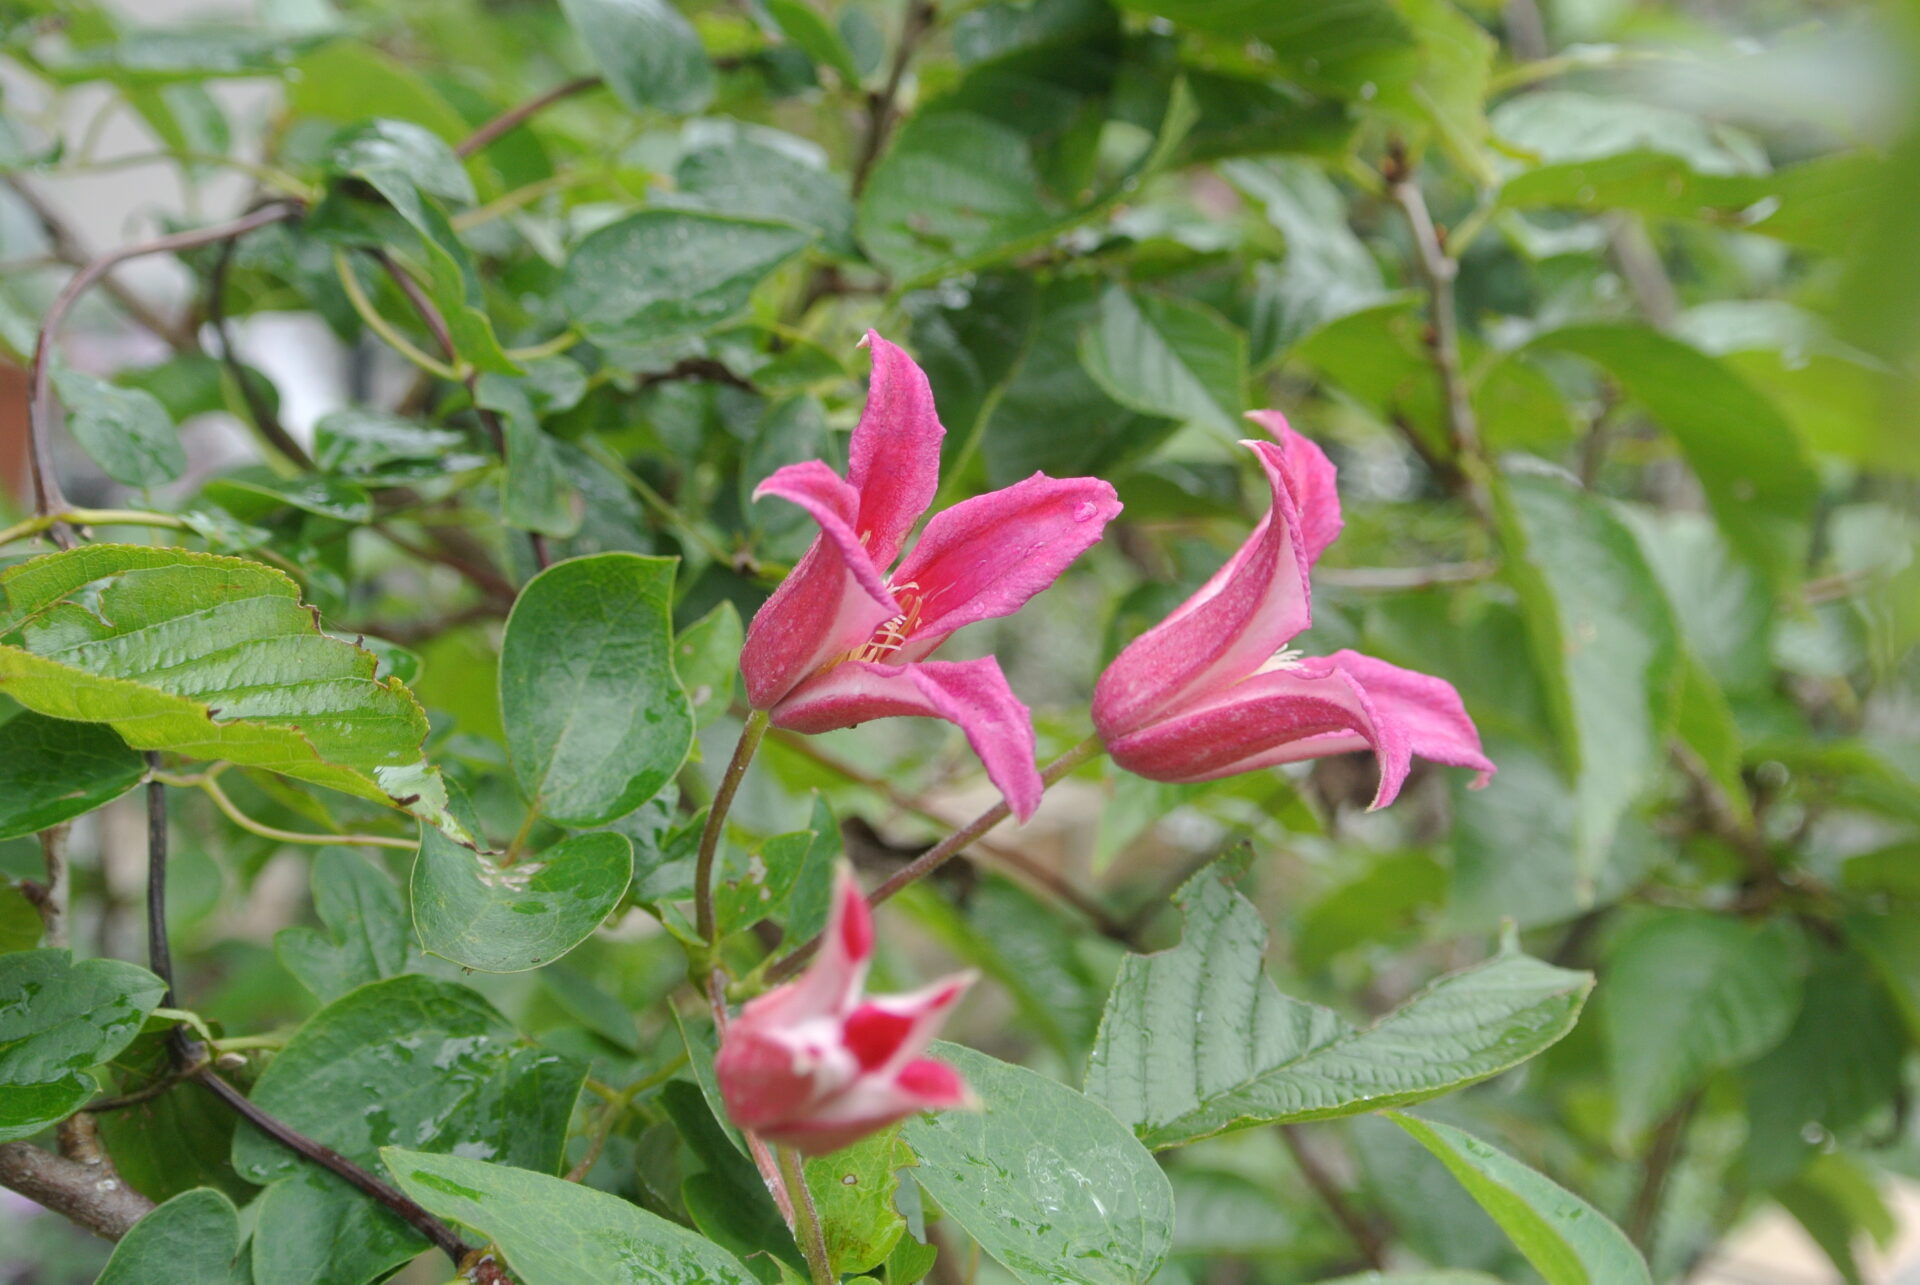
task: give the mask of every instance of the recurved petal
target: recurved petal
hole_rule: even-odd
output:
[[[1406,736],[1412,755],[1437,763],[1473,769],[1478,773],[1470,788],[1483,788],[1497,769],[1482,751],[1479,735],[1454,686],[1441,678],[1412,671],[1347,649],[1323,658],[1309,658],[1301,662],[1303,673],[1340,671],[1357,682],[1378,714],[1398,727]]]
[[[808,734],[836,730],[881,717],[918,716],[941,718],[959,726],[1018,819],[1025,821],[1037,807],[1044,788],[1034,763],[1035,743],[1028,708],[1013,694],[996,660],[990,657],[961,662],[923,661],[902,665],[848,660],[800,684],[771,712],[774,725]]]
[[[1380,765],[1380,784],[1372,807],[1383,807],[1397,795],[1411,765],[1408,735],[1372,701],[1362,683],[1343,670],[1326,664],[1320,672],[1304,668],[1279,669],[1256,675],[1130,735],[1107,742],[1115,763],[1135,774],[1162,781],[1189,782],[1216,779],[1284,763],[1371,747]]]
[[[811,1156],[836,1151],[915,1112],[970,1107],[977,1104],[959,1073],[945,1063],[923,1058],[910,1061],[891,1074],[867,1074],[805,1116],[762,1131],[762,1136]]]
[[[800,681],[836,657],[864,643],[877,625],[898,613],[898,607],[883,578],[852,527],[860,504],[856,490],[821,461],[809,461],[780,468],[755,490],[755,499],[772,494],[801,506],[820,524],[821,534],[794,569],[755,614],[746,634],[741,663],[747,697],[753,708],[770,709]]]
[[[1078,557],[1101,539],[1105,526],[1122,509],[1112,485],[1094,477],[1055,479],[1038,472],[1017,484],[960,502],[935,515],[891,580],[901,601],[919,600],[919,615],[898,655],[904,661],[926,656],[956,630],[981,620],[1009,615],[1051,584]]]
[[[1297,511],[1287,480],[1285,447],[1273,442],[1247,441],[1263,466],[1272,494],[1272,507],[1245,543],[1205,585],[1164,620],[1132,641],[1103,673],[1096,686],[1092,711],[1095,726],[1108,745],[1144,728],[1155,719],[1221,691],[1254,671],[1311,621],[1308,567]]]
[[[837,1023],[856,1010],[872,955],[874,936],[871,913],[862,891],[844,864],[837,872],[834,905],[816,957],[799,978],[747,1004],[741,1016],[793,1024],[829,1015]],[[776,1005],[765,1002],[777,996],[781,998]]]
[[[948,1014],[976,979],[972,972],[951,976],[912,993],[870,997],[850,1014],[845,1024],[845,1041],[864,1072],[892,1073],[922,1054]]]
[[[944,434],[926,375],[903,350],[870,330],[862,342],[871,348],[873,364],[868,401],[851,438],[848,479],[860,496],[856,529],[866,540],[872,563],[883,569],[892,564],[907,534],[932,501],[938,489],[940,452]]]
[[[1284,453],[1283,473],[1300,519],[1303,543],[1309,564],[1313,564],[1343,529],[1343,519],[1336,481],[1337,470],[1321,448],[1314,442],[1291,428],[1283,414],[1276,409],[1248,412],[1247,418],[1265,428],[1282,446]]]

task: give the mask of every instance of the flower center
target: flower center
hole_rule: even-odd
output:
[[[873,662],[883,661],[898,651],[919,623],[924,603],[916,581],[889,587],[904,609],[901,613],[881,623],[865,643],[848,654],[844,659]]]
[[[1289,671],[1301,668],[1304,654],[1301,650],[1290,647],[1283,647],[1255,670],[1255,675],[1285,670]]]

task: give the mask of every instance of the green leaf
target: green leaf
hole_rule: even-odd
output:
[[[755,1279],[738,1261],[702,1237],[612,1195],[538,1173],[458,1156],[434,1155],[388,1147],[381,1157],[401,1189],[434,1214],[471,1228],[497,1246],[508,1267],[523,1285],[680,1285],[692,1281],[721,1285],[756,1285]]]
[[[674,561],[620,552],[571,559],[548,568],[524,587],[507,622],[498,681],[509,750],[521,789],[543,815],[562,824],[583,827],[605,824],[646,802],[679,770],[692,745],[693,711],[673,669],[670,624]]]
[[[668,0],[562,0],[562,11],[617,96],[634,112],[652,109],[681,114],[699,113],[714,96],[714,68],[694,29]]]
[[[1633,925],[1610,945],[1600,1008],[1609,1070],[1615,1089],[1618,1132],[1624,1143],[1658,1121],[1711,1072],[1745,1063],[1780,1042],[1792,1023],[1800,1005],[1800,964],[1797,940],[1778,925],[1751,925],[1708,911],[1658,912]]]
[[[632,845],[625,836],[607,831],[575,835],[538,854],[507,865],[455,844],[433,831],[425,831],[411,878],[413,914],[422,948],[465,967],[490,972],[517,972],[536,968],[560,958],[588,937],[620,903],[632,879]]]
[[[468,135],[471,126],[415,68],[366,41],[332,40],[302,57],[284,82],[289,115],[300,120],[315,118],[344,125],[379,118],[412,122],[424,126],[449,145]]]
[[[95,1115],[101,1139],[123,1181],[156,1203],[197,1188],[213,1186],[239,1202],[250,1199],[256,1190],[237,1176],[229,1162],[237,1115],[209,1093],[173,1090],[121,1109]],[[139,1036],[101,1069],[114,1073],[105,1085],[109,1093],[122,1094],[141,1090],[173,1075],[171,1022],[149,1020]],[[173,871],[177,888],[184,870]]]
[[[71,1114],[96,1093],[96,1084],[85,1071],[117,1055],[132,1040],[167,988],[147,969],[112,959],[90,959],[75,963],[64,948],[0,955],[0,1091],[0,1142],[28,1137]]]
[[[392,174],[432,196],[468,205],[476,199],[474,187],[461,162],[445,141],[428,129],[408,121],[375,119],[352,125],[333,138],[331,164],[339,171],[367,178],[376,174]]]
[[[716,928],[724,936],[779,914],[804,870],[820,865],[819,853],[839,845],[838,830],[823,834],[810,829],[771,837],[751,852],[728,860],[719,873],[713,894]]]
[[[324,1008],[300,1028],[258,1079],[250,1096],[263,1110],[366,1167],[376,1162],[380,1148],[400,1137],[416,1144],[485,1155],[548,1170],[557,1168],[570,1115],[585,1069],[559,1055],[531,1046],[488,1002],[464,986],[410,974],[362,986]],[[248,1127],[236,1132],[232,1160],[243,1177],[263,1185],[297,1171],[306,1163]]]
[[[1477,1271],[1443,1270],[1432,1271],[1390,1272],[1370,1272],[1324,1281],[1319,1285],[1500,1285],[1499,1279]]]
[[[252,1278],[240,1261],[241,1238],[237,1211],[226,1195],[214,1189],[201,1187],[177,1195],[141,1218],[118,1243],[95,1285],[247,1285]]]
[[[702,123],[697,142],[674,168],[675,204],[685,202],[712,212],[798,225],[818,232],[825,248],[837,254],[852,255],[854,210],[845,179],[828,169],[812,143],[768,129],[743,126],[722,128],[712,123]],[[813,13],[804,0],[788,0],[793,8]]]
[[[1255,264],[1258,300],[1252,347],[1255,364],[1262,364],[1322,325],[1380,302],[1387,293],[1378,263],[1348,225],[1345,199],[1323,170],[1302,160],[1230,161],[1220,171],[1244,196],[1262,206],[1267,220],[1285,236],[1286,253],[1277,264],[1262,261]]]
[[[258,523],[284,506],[358,525],[372,520],[375,510],[371,496],[362,487],[342,480],[313,474],[288,479],[263,466],[251,466],[209,480],[202,488],[202,495],[244,522]]]
[[[1204,306],[1175,298],[1137,293],[1115,284],[1102,295],[1097,319],[1080,334],[1080,359],[1090,375],[1115,400],[1134,411],[1206,425],[1234,439],[1246,428],[1239,417],[1246,404],[1247,360],[1245,338]]]
[[[1797,580],[1805,564],[1809,522],[1818,493],[1818,477],[1796,433],[1774,404],[1715,358],[1643,326],[1589,325],[1560,329],[1534,339],[1532,348],[1574,353],[1605,368],[1679,443],[1729,541],[1775,586]]]
[[[906,1220],[895,1207],[896,1174],[914,1165],[916,1159],[896,1128],[883,1131],[829,1155],[810,1158],[805,1164],[806,1183],[813,1195],[833,1269],[840,1274],[871,1270],[888,1258],[906,1230]]]
[[[489,372],[477,380],[478,405],[497,412],[504,435],[505,476],[501,499],[503,519],[511,526],[563,538],[573,536],[581,527],[582,513],[555,442],[543,430],[534,411],[526,380]]]
[[[361,1285],[385,1279],[394,1269],[419,1256],[426,1243],[407,1223],[333,1174],[308,1164],[267,1187],[252,1207],[251,1263],[255,1285]]]
[[[962,1047],[936,1042],[932,1053],[960,1071],[983,1105],[981,1111],[951,1111],[909,1119],[901,1134],[921,1162],[913,1176],[943,1211],[1020,1281],[1033,1285],[1133,1285],[1151,1278],[1171,1247],[1174,1212],[1172,1188],[1157,1162],[1105,1108],[1060,1083]]]
[[[674,642],[674,667],[688,695],[697,728],[705,727],[730,708],[736,684],[745,631],[737,607],[730,601],[723,601],[695,622],[679,632]]]
[[[1520,599],[1533,664],[1541,680],[1562,769],[1576,785],[1573,835],[1578,871],[1577,894],[1591,905],[1599,871],[1623,812],[1663,765],[1680,671],[1680,650],[1671,610],[1632,535],[1603,503],[1569,483],[1543,476],[1512,476],[1495,485],[1495,509],[1502,541],[1508,551],[1507,574]]]
[[[99,544],[46,555],[0,570],[0,682],[14,700],[44,715],[110,726],[133,747],[260,767],[409,811],[464,842],[468,838],[445,809],[445,785],[420,754],[427,727],[424,713],[403,683],[376,680],[373,654],[318,630],[313,609],[299,602],[299,585],[279,571],[242,559],[157,547]]]
[[[131,790],[145,776],[145,761],[111,731],[97,725],[56,719],[16,708],[10,718],[0,712],[0,839],[32,834],[89,812]]]
[[[467,440],[462,432],[432,426],[366,407],[350,407],[325,415],[314,425],[314,459],[319,469],[379,481],[399,481],[438,476],[478,466],[482,461],[478,455],[458,455]]]
[[[590,337],[606,343],[645,344],[713,329],[743,313],[756,286],[813,243],[814,234],[795,225],[673,209],[647,209],[628,216],[591,233],[572,250],[560,282],[555,302]]]
[[[1234,41],[1259,40],[1291,77],[1312,85],[1356,93],[1367,80],[1405,65],[1414,38],[1391,0],[1122,0],[1121,8]]]
[[[157,398],[142,390],[125,388],[57,364],[52,376],[55,389],[67,412],[67,425],[74,438],[97,464],[114,480],[131,487],[152,487],[177,479],[188,462],[172,421]]]
[[[358,986],[398,974],[406,968],[409,942],[406,908],[398,887],[373,861],[351,849],[323,847],[312,861],[311,882],[313,903],[325,932],[302,926],[283,928],[274,938],[275,953],[284,966],[325,1004]]]
[[[1519,953],[1510,943],[1484,964],[1441,978],[1368,1028],[1358,1030],[1332,1011],[1283,996],[1261,969],[1268,934],[1253,905],[1231,888],[1217,867],[1194,877],[1176,896],[1188,923],[1181,945],[1150,956],[1129,955],[1115,982],[1088,1070],[1087,1095],[1107,1106],[1150,1146],[1160,1150],[1252,1125],[1330,1118],[1422,1101],[1488,1078],[1533,1057],[1570,1031],[1592,984],[1591,975],[1553,967]]]
[[[1388,1116],[1437,1156],[1492,1218],[1498,1223],[1549,1285],[1652,1285],[1645,1262],[1624,1234],[1592,1206],[1494,1147],[1454,1127],[1390,1111]]]
[[[764,0],[767,11],[786,36],[816,62],[833,67],[846,88],[857,87],[862,79],[843,38],[807,0]]]

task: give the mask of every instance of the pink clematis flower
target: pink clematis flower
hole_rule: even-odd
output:
[[[1380,779],[1372,808],[1384,807],[1396,797],[1415,757],[1478,770],[1475,787],[1486,785],[1495,767],[1481,752],[1478,734],[1451,684],[1346,650],[1318,659],[1280,650],[1311,623],[1309,568],[1342,527],[1333,465],[1316,445],[1292,430],[1277,411],[1250,414],[1278,440],[1244,442],[1259,458],[1272,491],[1273,506],[1238,552],[1190,599],[1125,648],[1098,680],[1093,719],[1116,764],[1143,777],[1170,782],[1201,781],[1358,749],[1372,749],[1379,763]]]
[[[777,726],[810,734],[838,729],[879,717],[912,715],[942,718],[959,725],[1017,817],[1027,820],[1041,796],[1030,717],[992,657],[952,663],[925,659],[964,625],[1010,614],[1050,584],[1100,536],[1121,507],[1110,484],[1095,478],[1052,479],[1041,473],[1001,490],[966,500],[933,516],[910,554],[888,575],[908,534],[937,493],[942,428],[925,374],[902,350],[869,331],[874,366],[867,406],[852,436],[846,479],[817,459],[780,468],[754,491],[798,504],[820,524],[821,535],[751,621],[740,662],[748,700]]]
[[[742,1128],[807,1154],[824,1154],[844,1147],[915,1112],[975,1105],[959,1073],[944,1063],[921,1056],[943,1018],[972,983],[973,974],[960,974],[908,995],[863,997],[864,981],[874,945],[870,911],[856,884],[843,867],[838,876],[835,908],[816,960],[802,976],[748,1002],[723,1035],[715,1060],[716,1077],[730,1117]]]

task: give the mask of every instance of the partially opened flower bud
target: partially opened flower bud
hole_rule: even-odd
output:
[[[972,1105],[972,1097],[957,1071],[944,1063],[921,1056],[947,1012],[973,982],[972,974],[955,975],[912,994],[866,998],[862,990],[874,943],[870,910],[850,874],[840,871],[835,908],[816,960],[802,976],[749,1002],[724,1033],[714,1063],[720,1090],[734,1123],[768,1140],[808,1154],[824,1154],[844,1147],[915,1112]]]

